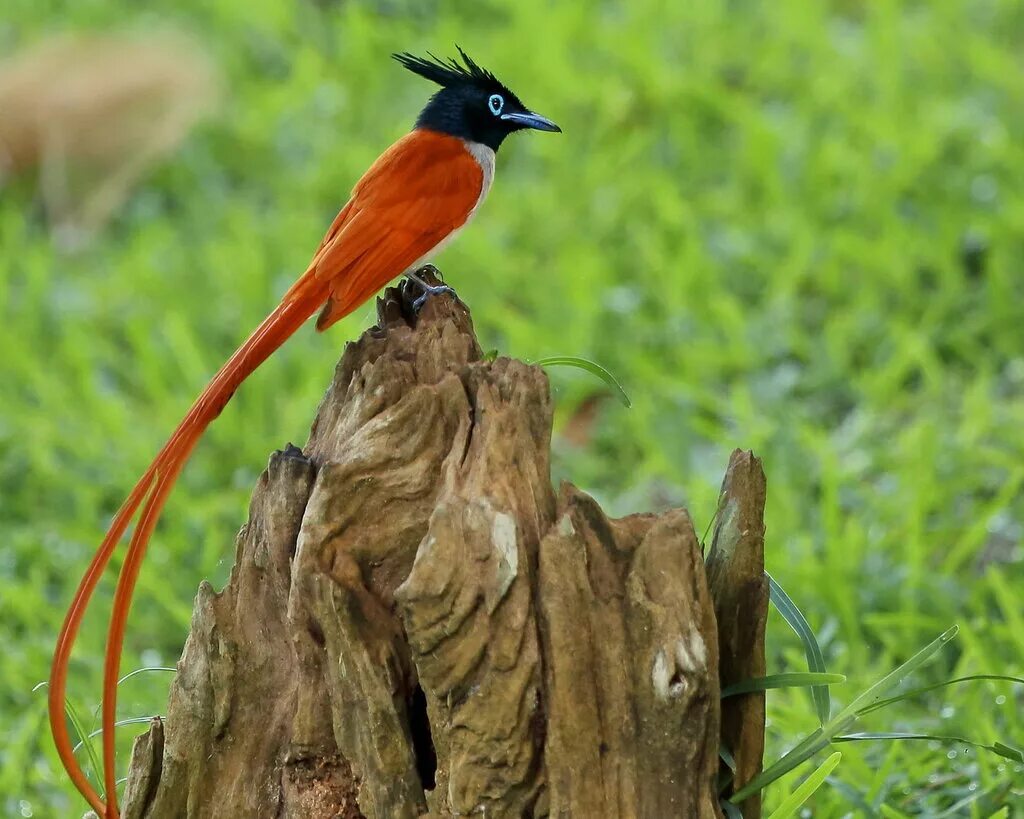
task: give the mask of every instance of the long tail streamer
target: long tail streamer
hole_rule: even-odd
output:
[[[74,785],[102,819],[118,819],[116,788],[114,723],[116,718],[117,684],[126,625],[135,585],[148,542],[169,494],[194,447],[210,423],[219,415],[239,385],[298,329],[328,299],[328,286],[310,270],[214,376],[122,505],[82,579],[72,601],[57,640],[48,690],[49,722],[58,754]],[[80,626],[93,593],[114,552],[140,507],[142,511],[133,533],[118,577],[110,618],[104,667],[102,718],[102,735],[105,799],[99,795],[76,760],[65,717],[65,700],[69,660]]]

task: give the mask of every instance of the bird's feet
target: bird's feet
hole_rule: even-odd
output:
[[[440,271],[432,265],[428,264],[420,268],[414,273],[407,273],[407,278],[416,283],[424,292],[413,303],[413,309],[418,312],[430,296],[449,294],[458,298],[453,289],[445,284],[429,285],[419,274],[429,274],[437,280],[443,281]]]
[[[418,312],[422,307],[430,296],[445,294],[455,295],[455,291],[450,287],[446,285],[440,285],[436,286],[425,286],[423,294],[413,301],[413,309]]]

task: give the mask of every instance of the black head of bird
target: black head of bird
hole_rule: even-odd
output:
[[[457,47],[464,64],[459,64],[455,59],[443,60],[430,55],[431,59],[419,58],[407,53],[393,55],[405,68],[441,86],[441,90],[433,95],[418,117],[415,127],[429,129],[485,145],[495,151],[509,134],[526,129],[560,132],[560,128],[550,120],[529,110],[514,93],[491,73],[474,62],[462,49]]]

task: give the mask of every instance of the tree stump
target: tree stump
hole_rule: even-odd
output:
[[[547,378],[541,368],[503,357],[485,361],[464,305],[452,296],[433,296],[417,315],[411,305],[418,288],[404,283],[378,299],[379,324],[346,348],[303,451],[291,445],[273,454],[253,493],[248,521],[239,534],[230,582],[219,594],[205,581],[198,590],[191,630],[172,685],[165,722],[157,719],[134,745],[123,810],[126,819],[189,817],[288,817],[295,819],[479,816],[496,817],[720,817],[720,742],[735,755],[739,785],[759,769],[764,727],[763,697],[749,695],[720,703],[720,686],[764,671],[763,522],[764,484],[758,461],[747,453],[735,453],[725,482],[709,572],[686,510],[609,519],[594,500],[568,483],[555,492],[548,473],[552,413]],[[746,819],[760,815],[760,805],[751,799],[742,807]]]

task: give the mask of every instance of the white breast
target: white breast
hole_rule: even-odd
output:
[[[468,151],[479,164],[483,173],[481,190],[478,199],[463,224],[454,230],[426,254],[409,267],[405,272],[415,272],[429,259],[438,253],[457,236],[460,231],[470,222],[487,195],[493,181],[495,166],[495,153],[493,149],[481,143],[472,142],[467,140],[465,144]]]
[[[466,148],[481,167],[483,174],[481,191],[476,204],[467,218],[466,223],[470,220],[486,196],[493,181],[495,165],[495,153],[493,149],[481,143],[465,141]]]

